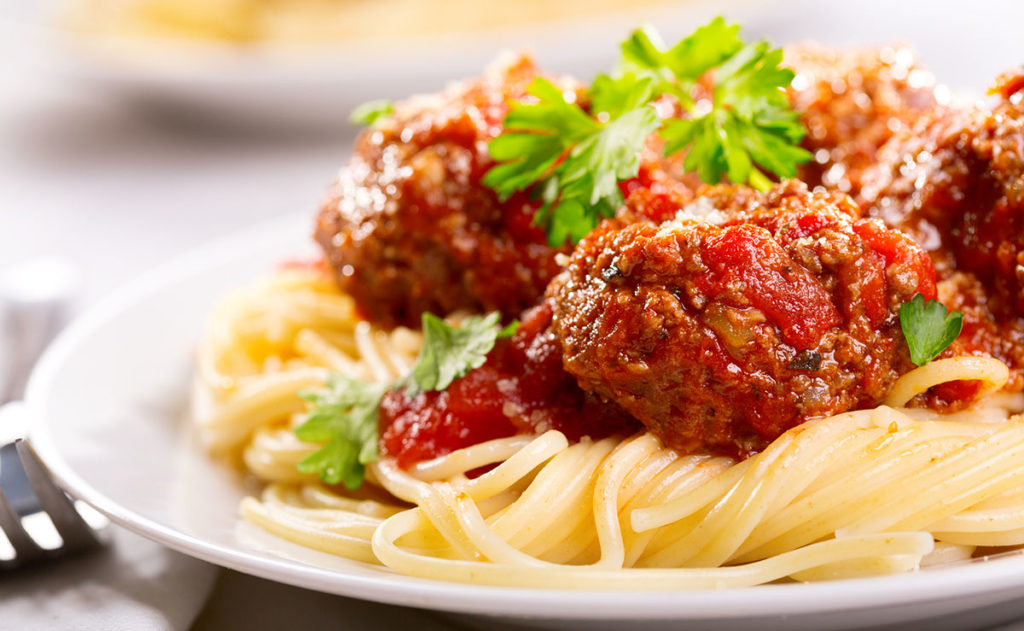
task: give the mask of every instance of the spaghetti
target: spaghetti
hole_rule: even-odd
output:
[[[408,371],[418,352],[420,334],[402,327],[386,333],[357,318],[352,300],[339,292],[329,277],[314,269],[285,268],[252,288],[229,296],[214,310],[200,353],[194,415],[201,437],[213,452],[237,456],[245,470],[267,485],[260,498],[243,499],[240,509],[244,518],[276,535],[308,547],[422,577],[509,586],[642,590],[749,586],[783,579],[818,580],[907,571],[925,564],[969,558],[977,546],[1024,546],[1024,420],[1010,413],[1022,403],[1014,398],[992,396],[970,410],[947,416],[903,406],[933,385],[958,380],[977,380],[991,393],[1007,382],[1009,372],[1000,361],[978,356],[935,361],[898,379],[884,406],[805,423],[783,434],[762,452],[740,463],[721,456],[679,454],[648,433],[571,443],[559,431],[487,441],[402,470],[388,457],[367,467],[367,484],[354,493],[327,486],[295,469],[298,462],[317,447],[296,439],[293,431],[306,408],[297,391],[322,385],[331,370],[355,378],[388,383]],[[489,464],[494,468],[474,478],[471,473]]]

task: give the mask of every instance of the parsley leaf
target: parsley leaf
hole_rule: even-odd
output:
[[[599,124],[574,104],[570,103],[559,89],[547,79],[535,78],[526,92],[536,98],[538,102],[520,104],[511,109],[504,122],[506,132],[490,141],[488,149],[492,157],[500,163],[485,174],[483,182],[505,199],[514,193],[550,176],[552,168],[570,147],[599,129]]]
[[[623,199],[617,184],[638,174],[640,153],[648,135],[657,129],[664,139],[666,155],[687,150],[684,167],[712,185],[726,176],[735,183],[747,182],[762,190],[772,185],[767,172],[783,178],[796,175],[796,165],[812,157],[798,145],[806,132],[784,93],[794,76],[792,71],[781,67],[782,51],[763,41],[744,44],[738,29],[719,16],[670,48],[665,46],[651,28],[635,30],[621,46],[622,57],[615,75],[598,75],[581,104],[544,79],[535,79],[527,93],[536,100],[513,104],[505,120],[505,132],[490,142],[489,151],[497,163],[482,180],[504,199],[518,191],[530,190],[542,202],[534,222],[545,229],[551,246],[560,246],[568,239],[575,243],[596,226],[601,217],[611,217]],[[667,95],[675,98],[687,116],[660,121],[650,102]],[[710,90],[710,106],[693,102],[698,82]]]
[[[592,117],[547,79],[537,78],[530,85],[527,93],[537,98],[537,103],[523,103],[513,106],[505,120],[505,133],[492,140],[489,145],[491,156],[500,163],[485,173],[483,181],[504,199],[516,192],[536,185],[535,192],[543,202],[535,217],[535,223],[547,230],[549,243],[555,247],[562,245],[568,237],[576,242],[596,225],[601,216],[611,217],[623,200],[617,181],[635,176],[639,167],[639,154],[647,137],[659,124],[656,112],[645,104],[650,94],[649,81],[635,81],[632,90],[620,95],[634,98],[633,104],[640,104],[625,111],[622,104],[611,96],[618,86],[609,78],[601,105],[607,115],[622,113],[606,123]],[[636,99],[637,90],[645,90],[647,97]]]
[[[494,312],[485,316],[469,316],[457,327],[429,313],[423,315],[424,343],[417,361],[409,375],[391,384],[367,383],[332,372],[324,389],[298,393],[312,405],[302,423],[295,430],[296,437],[304,441],[324,445],[306,457],[297,466],[301,473],[316,474],[327,484],[344,483],[347,488],[356,489],[362,484],[365,474],[365,465],[378,459],[378,425],[381,400],[388,391],[406,387],[409,397],[430,390],[444,390],[456,379],[484,364],[497,339],[509,337],[518,329],[518,321],[499,329],[500,313]]]
[[[595,78],[591,91],[591,112],[599,120],[608,120],[618,118],[630,111],[643,106],[651,100],[654,94],[654,80],[650,77],[641,76],[631,73],[625,73],[615,78],[605,75],[601,75]]]
[[[723,17],[718,17],[698,29],[667,51],[659,36],[650,26],[635,30],[628,39],[621,44],[622,59],[619,66],[621,72],[643,73],[658,79],[658,93],[674,94],[686,105],[692,101],[689,89],[701,76],[731,57],[743,47],[738,25],[727,25]]]
[[[901,327],[908,345],[912,361],[919,366],[925,365],[945,350],[960,334],[963,321],[963,313],[959,311],[948,312],[947,308],[935,299],[926,301],[922,294],[918,293],[910,300],[901,305],[899,316]]]
[[[797,113],[791,109],[783,89],[790,84],[794,76],[793,71],[781,67],[782,49],[773,49],[766,41],[744,45],[716,67],[712,109],[701,116],[691,119],[669,121],[660,132],[666,143],[666,154],[674,153],[692,145],[684,163],[686,170],[697,171],[703,181],[716,184],[726,174],[732,182],[747,182],[764,191],[772,182],[755,164],[780,177],[793,177],[796,173],[796,165],[812,158],[809,153],[797,145],[806,133]]]
[[[483,366],[498,337],[507,337],[514,333],[517,322],[503,329],[498,328],[500,315],[497,311],[484,316],[469,316],[457,327],[430,313],[424,313],[422,317],[423,344],[416,362],[406,381],[407,393],[412,396],[424,391],[443,391],[455,380],[464,376],[471,370]]]
[[[391,115],[394,112],[393,101],[385,99],[379,99],[366,102],[356,107],[352,112],[349,119],[352,124],[369,126],[374,124],[380,118]]]
[[[366,383],[333,372],[324,390],[300,392],[300,396],[313,406],[301,425],[295,429],[296,436],[303,441],[326,444],[318,450],[307,456],[297,465],[301,473],[316,473],[328,484],[343,482],[348,489],[357,489],[361,484],[365,474],[365,465],[378,459],[378,423],[379,405],[387,388],[384,384]]]

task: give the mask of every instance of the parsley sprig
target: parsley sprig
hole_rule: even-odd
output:
[[[422,317],[423,343],[416,362],[408,377],[401,382],[410,396],[415,396],[424,391],[442,391],[447,389],[452,382],[484,364],[497,339],[512,336],[519,325],[516,321],[503,329],[499,329],[500,313],[493,312],[485,316],[472,316],[467,318],[457,327],[430,313],[424,313]]]
[[[628,74],[651,77],[656,83],[656,91],[660,94],[672,94],[685,105],[693,105],[692,90],[696,83],[705,73],[726,61],[743,48],[743,42],[739,35],[739,25],[726,25],[724,18],[718,17],[700,28],[668,50],[657,32],[651,27],[638,28],[620,45],[622,56],[617,73],[621,76]]]
[[[796,176],[796,165],[811,158],[810,153],[798,146],[805,132],[796,112],[791,109],[781,86],[789,85],[794,76],[791,70],[779,67],[782,57],[782,49],[771,49],[766,42],[758,42],[744,47],[717,68],[715,80],[713,109],[702,116],[688,119],[674,119],[667,121],[661,133],[666,142],[665,152],[669,154],[691,147],[683,166],[689,171],[697,171],[702,180],[709,183],[717,183],[726,174],[732,182],[747,182],[762,190],[771,186],[771,181],[755,164],[780,177]]]
[[[416,362],[408,375],[390,384],[368,383],[336,373],[331,374],[324,389],[300,392],[300,396],[311,405],[303,421],[295,430],[296,436],[304,441],[324,444],[297,464],[301,473],[317,474],[328,484],[344,483],[347,488],[355,489],[362,485],[365,474],[365,465],[378,459],[378,433],[379,409],[382,398],[389,391],[404,388],[410,397],[426,391],[443,391],[455,380],[464,376],[472,369],[482,366],[497,340],[513,335],[519,323],[515,322],[504,328],[499,327],[500,315],[496,312],[483,316],[468,316],[456,327],[429,313],[422,315],[423,344]]]
[[[359,125],[370,126],[383,117],[390,116],[394,110],[394,105],[392,101],[387,99],[380,99],[366,102],[354,108],[350,115],[349,121],[353,124]]]
[[[527,90],[529,99],[513,104],[506,117],[504,133],[491,141],[489,150],[496,163],[482,181],[505,199],[514,193],[528,190],[543,202],[534,221],[546,230],[552,246],[577,241],[594,228],[601,217],[612,216],[623,199],[617,183],[638,175],[640,155],[649,134],[657,130],[664,139],[666,155],[688,150],[683,166],[709,183],[718,183],[725,174],[736,183],[747,182],[763,191],[772,184],[766,172],[781,177],[793,177],[797,165],[812,157],[798,145],[805,132],[783,91],[793,79],[793,71],[780,67],[783,52],[763,41],[744,44],[737,25],[728,25],[720,16],[668,49],[651,29],[638,29],[621,45],[622,57],[615,74],[598,76],[580,100],[574,92],[564,93],[544,78],[535,79]],[[676,98],[686,117],[660,121],[651,103],[665,94]],[[693,101],[698,81],[711,88],[711,107]]]
[[[618,114],[608,122],[601,122],[588,114],[547,79],[537,78],[529,87],[528,94],[536,98],[537,103],[522,103],[512,108],[505,120],[505,133],[491,141],[489,148],[492,157],[500,163],[485,174],[484,183],[506,198],[515,192],[536,185],[542,204],[534,221],[547,229],[549,241],[553,246],[561,245],[568,238],[577,243],[596,223],[600,216],[612,216],[622,200],[617,181],[634,176],[639,168],[639,150],[644,140],[659,124],[655,110],[644,105],[621,112],[622,99],[629,99],[629,94],[619,95],[606,106]]]
[[[300,440],[313,443],[325,443],[323,447],[305,457],[298,465],[299,472],[310,474],[318,473],[325,482],[332,484],[343,482],[348,489],[356,489],[362,484],[365,473],[365,465],[378,459],[378,422],[380,402],[387,389],[383,384],[363,382],[334,372],[329,378],[326,389],[300,392],[300,396],[313,406],[295,433]]]
[[[910,300],[901,305],[899,314],[900,324],[910,351],[911,360],[918,366],[923,366],[943,352],[959,335],[962,329],[964,314],[959,311],[949,312],[945,306],[936,300],[926,300],[922,294],[918,293]]]

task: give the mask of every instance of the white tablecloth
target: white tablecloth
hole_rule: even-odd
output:
[[[18,570],[14,573],[0,576],[0,627],[22,631],[43,631],[55,629],[105,629],[109,631],[131,631],[147,629],[183,631],[189,628],[209,598],[217,575],[217,568],[171,551],[122,529],[113,529],[110,545],[103,549],[55,562]]]

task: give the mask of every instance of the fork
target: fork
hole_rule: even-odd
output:
[[[64,557],[98,548],[104,544],[101,532],[93,529],[83,518],[70,498],[53,483],[51,476],[28,442],[22,438],[13,443],[29,483],[42,509],[49,517],[62,541],[60,546],[50,549],[42,547],[26,530],[21,517],[4,490],[0,487],[0,529],[7,538],[14,551],[12,559],[0,559],[0,570],[12,569],[41,561]]]
[[[25,440],[19,439],[0,448],[0,540],[4,535],[15,553],[11,559],[0,558],[0,570],[10,569],[36,562],[70,555],[99,547],[103,543],[102,533],[93,529],[84,520],[69,497],[55,485],[48,471]],[[43,349],[62,327],[68,313],[71,294],[77,282],[77,274],[71,264],[64,259],[43,259],[26,261],[0,272],[0,333],[9,351],[0,358],[0,405],[0,436],[12,427],[21,434],[20,410],[17,403],[8,404],[23,395],[25,378]],[[45,511],[62,542],[55,548],[44,547],[32,536],[23,519]]]

